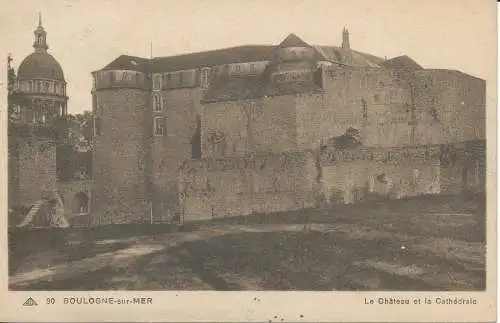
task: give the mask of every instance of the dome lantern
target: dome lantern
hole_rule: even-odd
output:
[[[39,18],[38,25],[34,32],[35,39],[34,40],[33,46],[35,50],[22,61],[18,69],[18,80],[24,80],[43,79],[59,81],[65,82],[63,70],[60,65],[54,57],[50,54],[47,51],[49,47],[46,40],[47,33],[46,32],[42,25],[42,21],[41,14],[39,14]]]
[[[42,20],[40,12],[39,15],[39,20],[37,29],[34,31],[35,39],[33,46],[35,49],[35,51],[46,52],[48,48],[48,46],[46,40],[47,33],[46,32],[42,25]]]

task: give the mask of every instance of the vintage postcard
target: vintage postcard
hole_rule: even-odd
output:
[[[1,258],[0,322],[194,321],[315,322],[319,321],[446,322],[494,321],[496,313],[497,263],[497,147],[497,9],[495,1],[323,0],[182,0],[19,0],[2,2],[0,11],[2,94],[0,158]]]

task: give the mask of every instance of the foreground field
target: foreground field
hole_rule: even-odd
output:
[[[183,232],[163,232],[158,228],[153,232],[123,230],[108,234],[100,234],[98,229],[81,234],[65,233],[51,243],[23,249],[18,247],[12,248],[9,258],[10,290],[339,290],[481,290],[485,288],[485,236],[484,198],[463,197],[437,197],[339,207],[328,210],[313,210],[235,219],[222,219],[213,223],[201,224]]]

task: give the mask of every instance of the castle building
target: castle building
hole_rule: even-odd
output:
[[[263,156],[280,156],[321,150],[346,133],[355,133],[364,149],[389,150],[397,148],[437,147],[485,140],[485,81],[455,70],[426,69],[407,56],[385,59],[351,49],[349,30],[343,28],[341,47],[311,45],[292,33],[277,46],[247,45],[205,52],[149,59],[122,55],[100,70],[93,72],[94,153],[93,167],[95,223],[164,222],[183,212],[184,189],[180,182],[183,167],[197,159],[203,162],[196,167],[210,167],[211,163],[262,160]],[[205,178],[203,191],[207,192],[242,175],[234,173],[219,173]],[[250,185],[254,197],[260,184],[254,179],[240,181],[244,185]]]

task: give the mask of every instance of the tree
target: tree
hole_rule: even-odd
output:
[[[58,147],[57,156],[57,167],[59,176],[61,180],[71,180],[79,169],[84,169],[90,175],[92,171],[92,155],[91,151],[81,152],[78,149],[78,144],[80,140],[80,136],[83,136],[89,148],[92,140],[92,114],[88,111],[84,111],[83,113],[75,114],[69,114],[67,117],[67,125],[71,130],[71,135],[65,143],[61,143]]]
[[[92,113],[89,111],[84,111],[83,113],[73,114],[68,115],[68,119],[70,122],[71,126],[76,133],[82,134],[87,142],[91,144],[93,132],[93,127],[92,123],[93,119]]]

